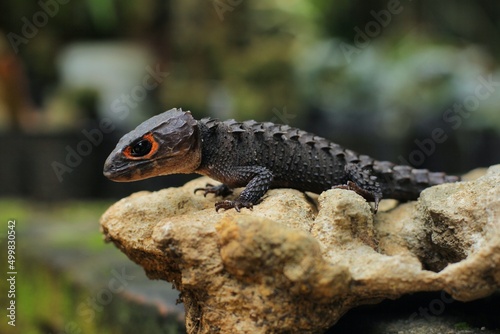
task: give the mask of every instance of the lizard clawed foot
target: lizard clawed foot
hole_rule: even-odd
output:
[[[368,201],[373,201],[374,203],[374,207],[372,210],[374,214],[377,213],[380,200],[382,199],[382,195],[377,193],[371,192],[360,187],[355,183],[351,181],[348,181],[347,184],[334,186],[331,188],[336,189],[341,189],[350,190],[355,192],[364,198]]]
[[[240,212],[241,208],[246,208],[251,209],[253,208],[253,204],[248,202],[244,202],[237,200],[225,200],[223,201],[218,202],[215,204],[216,212],[218,212],[220,208],[221,209],[227,210],[233,208],[238,212]]]
[[[233,193],[233,192],[227,185],[223,184],[222,184],[215,186],[207,182],[206,187],[202,188],[197,188],[194,190],[194,194],[195,193],[199,191],[203,191],[204,193],[204,197],[208,196],[207,195],[207,194],[212,193],[216,196],[220,196],[224,197],[229,195]]]

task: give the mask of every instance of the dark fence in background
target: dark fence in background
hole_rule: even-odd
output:
[[[193,178],[193,176],[181,175],[162,177],[130,183],[116,183],[109,180],[102,175],[102,168],[107,155],[111,152],[119,138],[119,134],[106,137],[100,145],[92,146],[92,150],[87,156],[81,156],[81,162],[72,154],[68,164],[68,147],[77,153],[78,144],[85,140],[80,133],[25,135],[16,133],[0,133],[0,139],[2,143],[4,156],[0,164],[0,197],[25,197],[38,200],[56,200],[94,198],[119,198],[134,192],[144,190],[157,190],[167,187],[178,186]],[[57,173],[54,169],[54,162],[60,163],[59,168],[65,171]]]

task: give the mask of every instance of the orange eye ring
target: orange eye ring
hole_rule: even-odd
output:
[[[159,148],[159,144],[154,138],[152,133],[148,133],[132,144],[126,147],[123,153],[126,158],[132,160],[145,160],[149,159],[157,152]]]

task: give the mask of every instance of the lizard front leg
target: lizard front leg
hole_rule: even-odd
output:
[[[215,205],[216,211],[223,209],[227,210],[233,208],[239,212],[242,207],[251,209],[262,197],[266,193],[270,187],[273,177],[272,173],[267,168],[258,166],[240,166],[231,168],[224,177],[233,184],[246,184],[245,188],[235,200],[226,200],[218,202]]]

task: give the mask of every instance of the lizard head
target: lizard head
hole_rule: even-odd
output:
[[[103,174],[111,180],[123,182],[139,180],[161,175],[184,173],[191,173],[197,168],[201,161],[200,135],[197,122],[190,113],[174,108],[151,118],[142,123],[133,130],[122,137],[105,162]]]

